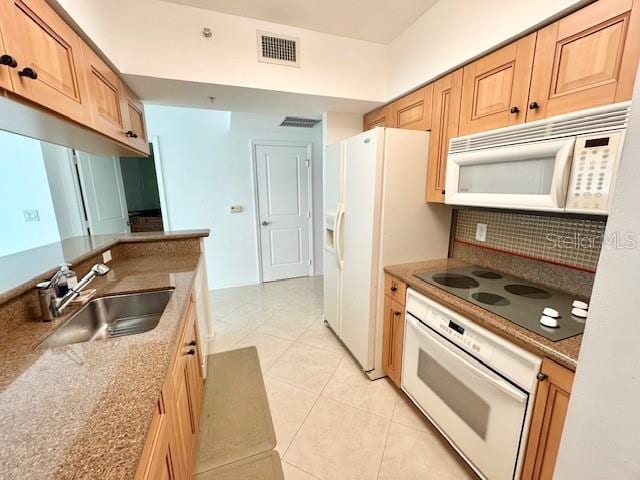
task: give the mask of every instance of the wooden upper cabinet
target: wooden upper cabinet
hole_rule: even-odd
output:
[[[426,131],[431,129],[431,119],[432,99],[433,85],[430,84],[399,99],[391,104],[392,122],[395,128],[409,129]]]
[[[8,50],[4,41],[4,33],[2,33],[8,29],[5,20],[9,18],[6,9],[6,4],[4,0],[0,0],[0,89],[12,90],[13,89],[11,80],[10,69],[17,68],[17,60],[15,56],[15,52]]]
[[[631,0],[608,0],[596,2],[540,30],[538,36],[534,64],[527,120],[535,120],[568,112],[631,99],[633,86],[640,53],[640,2]]]
[[[537,33],[533,33],[469,64],[464,67],[461,112],[459,130],[459,134],[463,135],[507,126],[524,122],[526,117],[528,95]]]
[[[386,105],[365,115],[363,119],[363,130],[366,131],[373,128],[378,127],[394,127],[396,126],[394,122],[392,109],[392,105]]]
[[[128,139],[125,134],[124,94],[123,85],[119,78],[105,62],[85,44],[83,47],[85,72],[91,93],[89,100],[92,118],[92,124],[95,129],[121,142],[127,142]]]
[[[463,70],[460,69],[436,81],[433,86],[433,104],[427,175],[427,193],[426,198],[427,202],[444,203],[446,166],[447,160],[449,140],[458,135],[463,76]]]
[[[125,113],[125,134],[128,144],[137,149],[148,154],[149,149],[143,105],[137,97],[126,87],[124,87],[124,95],[123,102]]]
[[[11,71],[14,92],[62,115],[87,125],[90,124],[90,110],[87,99],[88,88],[82,67],[82,42],[78,36],[55,12],[44,0],[3,0],[6,4],[7,26],[3,22],[6,48],[15,52],[19,66]]]
[[[542,363],[541,373],[544,377],[539,383],[534,406],[522,473],[521,480],[551,480],[553,476],[572,387],[574,372],[565,368],[554,362],[545,358]]]

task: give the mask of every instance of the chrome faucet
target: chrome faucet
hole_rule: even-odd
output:
[[[53,276],[51,280],[37,284],[40,305],[42,313],[43,321],[52,321],[61,316],[63,311],[96,276],[104,276],[111,270],[106,264],[95,264],[85,276],[74,287],[70,288],[66,294],[59,298],[56,292],[58,283],[62,277],[61,273],[62,269]]]

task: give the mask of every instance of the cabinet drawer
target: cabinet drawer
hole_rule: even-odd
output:
[[[390,275],[386,273],[385,278],[385,289],[384,294],[388,296],[403,306],[405,305],[406,285],[405,283]]]

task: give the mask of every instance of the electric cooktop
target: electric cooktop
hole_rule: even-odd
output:
[[[559,341],[584,333],[585,319],[572,315],[572,305],[574,298],[569,294],[531,283],[519,278],[482,267],[470,266],[442,271],[433,271],[417,272],[415,276],[428,283],[500,316],[522,327],[553,341]],[[556,329],[541,324],[540,320],[544,311],[555,311]]]

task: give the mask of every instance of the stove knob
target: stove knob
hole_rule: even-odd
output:
[[[574,300],[571,307],[584,310],[588,310],[589,306],[587,303],[578,300]]]
[[[573,308],[571,312],[572,315],[583,319],[587,319],[586,318],[588,314],[587,310],[586,310],[579,308]]]
[[[547,327],[552,328],[558,328],[559,326],[558,322],[556,318],[552,318],[548,316],[544,315],[543,314],[540,318],[540,324]]]
[[[546,316],[553,318],[559,318],[560,316],[559,312],[553,308],[547,307],[543,309],[543,315]]]

